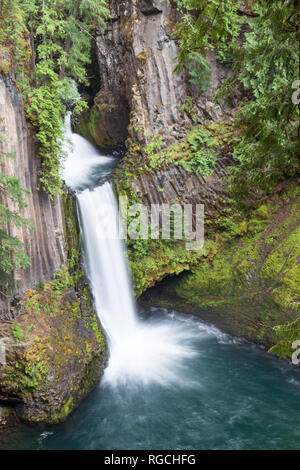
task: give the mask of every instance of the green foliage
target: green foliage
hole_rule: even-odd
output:
[[[158,151],[161,149],[163,142],[163,140],[161,136],[155,136],[145,145],[144,150],[145,154],[148,156],[149,156]]]
[[[142,150],[144,158],[141,166],[135,168],[134,176],[130,171],[127,176],[132,177],[136,177],[140,174],[150,171],[150,172],[165,168],[172,164],[176,166],[181,165],[187,172],[193,172],[204,178],[208,177],[213,173],[218,153],[218,148],[230,145],[234,137],[232,125],[224,122],[212,123],[208,121],[203,125],[195,125],[187,134],[185,139],[174,144],[168,145],[163,136],[154,136]],[[193,103],[191,98],[187,97],[186,103],[182,106],[181,111],[188,112],[193,119]],[[123,168],[132,169],[132,154],[130,151],[127,156],[123,159]],[[122,173],[122,178],[126,175],[126,171]],[[163,192],[163,187],[157,190]],[[126,187],[126,192],[130,189]]]
[[[202,91],[206,91],[210,87],[211,77],[211,68],[209,62],[200,54],[196,52],[191,52],[188,56],[187,61],[189,68],[190,82],[195,85],[199,86]]]
[[[243,129],[243,133],[234,152],[234,157],[240,166],[233,168],[231,182],[236,192],[246,196],[248,191],[254,186],[268,191],[279,181],[294,176],[299,170],[299,158],[300,150],[298,134],[299,120],[299,109],[292,101],[292,84],[299,76],[299,48],[297,44],[299,33],[289,28],[287,18],[291,15],[293,6],[286,3],[265,1],[259,2],[253,7],[258,16],[248,20],[251,31],[245,35],[245,40],[240,59],[240,72],[238,77],[252,98],[243,105],[236,117],[236,125]]]
[[[286,324],[275,326],[274,329],[275,332],[280,341],[269,350],[270,354],[274,354],[282,358],[290,358],[295,351],[292,347],[294,341],[298,341],[300,337],[300,321],[298,318],[296,321]]]
[[[40,186],[52,197],[59,193],[61,185],[61,180],[59,174],[60,162],[63,156],[62,147],[63,134],[62,133],[63,118],[65,108],[60,97],[61,83],[56,76],[51,81],[37,88],[32,89],[25,80],[20,82],[24,96],[27,98],[25,106],[25,110],[36,131],[36,136],[39,143],[39,155],[41,159]]]
[[[1,28],[0,41],[11,44],[16,61],[18,81],[25,99],[25,111],[35,130],[38,142],[41,161],[40,185],[52,198],[60,192],[61,184],[59,173],[60,161],[63,156],[62,145],[63,137],[62,133],[63,119],[65,112],[64,100],[73,95],[74,83],[69,80],[73,79],[78,83],[87,84],[86,66],[90,61],[90,52],[93,33],[97,28],[104,28],[105,20],[109,15],[109,11],[106,6],[106,0],[67,0],[63,4],[57,0],[5,0],[2,4],[3,9],[0,19]],[[76,97],[76,111],[80,112],[86,104]]]
[[[220,57],[225,59],[226,53],[231,47],[233,42],[238,36],[240,28],[240,24],[237,13],[241,2],[237,0],[209,0],[175,0],[179,10],[182,14],[182,18],[177,28],[177,34],[180,39],[179,68],[186,68],[188,59],[191,52],[194,51],[205,54],[208,48],[212,48],[217,44]]]
[[[50,283],[50,285],[53,289],[55,291],[62,293],[64,290],[74,286],[74,280],[69,271],[68,266],[64,265],[63,265],[60,270],[56,273],[55,279]]]
[[[30,266],[30,259],[24,249],[23,243],[19,240],[17,236],[11,235],[13,227],[20,227],[25,226],[33,228],[30,221],[20,216],[20,211],[26,207],[25,196],[27,191],[23,189],[19,181],[15,176],[11,176],[0,172],[0,201],[4,195],[7,203],[0,203],[0,286],[7,294],[13,286],[13,278],[12,274],[15,268],[24,268]],[[0,151],[0,164],[3,157],[14,158],[15,154],[7,154]],[[1,142],[6,140],[2,135]],[[9,202],[9,208],[7,205]]]
[[[132,246],[132,251],[134,258],[138,260],[143,258],[149,255],[151,251],[151,247],[148,239],[137,239],[131,244]],[[152,243],[153,245],[156,243]]]
[[[13,335],[17,342],[22,342],[24,338],[24,335],[22,330],[19,324],[15,324],[13,327]]]

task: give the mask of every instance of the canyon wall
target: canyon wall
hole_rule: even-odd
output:
[[[113,178],[119,192],[122,185],[131,186],[133,192],[147,205],[154,203],[171,203],[179,199],[182,203],[204,203],[208,215],[217,216],[222,209],[218,199],[223,197],[224,190],[220,179],[226,174],[226,168],[232,160],[228,149],[218,151],[218,157],[211,175],[207,176],[186,171],[184,167],[171,161],[149,168],[149,159],[144,147],[155,139],[161,140],[158,152],[184,141],[188,134],[197,126],[207,121],[218,122],[224,119],[230,120],[234,108],[222,108],[213,102],[214,93],[230,74],[229,70],[219,63],[213,54],[208,53],[207,58],[211,67],[211,81],[209,89],[205,91],[190,83],[187,71],[174,73],[179,48],[174,32],[178,14],[175,4],[169,1],[151,0],[126,0],[122,1],[110,0],[111,19],[104,34],[97,37],[96,52],[99,64],[100,86],[93,108],[82,116],[78,124],[77,131],[101,147],[114,147],[126,140],[127,154]]]
[[[152,0],[110,0],[111,19],[104,34],[97,37],[96,53],[98,58],[100,75],[100,90],[95,99],[95,106],[78,128],[100,146],[113,146],[122,141],[127,134],[134,140],[142,144],[155,134],[161,134],[168,138],[169,143],[181,136],[184,131],[183,123],[190,125],[191,117],[181,109],[189,95],[195,97],[195,108],[202,119],[208,118],[217,119],[221,118],[223,113],[220,107],[212,102],[213,93],[230,73],[220,65],[212,54],[207,54],[212,70],[211,85],[209,91],[199,93],[199,88],[189,82],[186,72],[174,73],[178,51],[178,45],[174,35],[174,31],[178,13],[175,5],[168,1]]]
[[[228,166],[232,161],[230,149],[214,140],[216,157],[210,172],[192,171],[187,168],[186,162],[189,158],[188,149],[196,145],[195,152],[207,147],[201,144],[201,137],[214,139],[212,132],[218,137],[225,130],[216,128],[212,131],[206,128],[207,124],[230,123],[234,107],[222,107],[212,101],[215,92],[231,72],[209,52],[207,58],[211,68],[210,88],[205,91],[190,82],[188,71],[174,72],[179,48],[175,33],[178,11],[174,2],[154,0],[110,0],[111,19],[104,34],[98,35],[95,50],[99,65],[99,91],[94,100],[94,106],[79,119],[76,130],[101,148],[111,149],[125,142],[126,154],[111,178],[117,194],[126,194],[130,201],[142,202],[149,207],[153,204],[172,203],[204,204],[206,217],[217,219],[222,213],[226,197],[222,179]],[[153,268],[153,259],[150,261],[152,268],[145,272],[144,280],[139,273],[146,260],[137,261],[133,243],[128,244],[135,285],[142,282],[144,286],[137,289],[138,294],[168,274],[177,273],[191,265],[191,258],[186,264],[186,252],[182,250],[182,256],[175,255],[179,248],[175,243],[169,256],[165,256],[166,246],[156,246],[153,251],[162,256],[154,261],[158,268]],[[178,261],[174,267],[174,256]]]
[[[24,116],[22,99],[12,77],[5,76],[0,78],[0,134],[5,137],[5,141],[0,144],[0,150],[4,153],[15,153],[15,158],[9,158],[5,156],[0,164],[0,171],[8,175],[17,177],[24,188],[30,192],[25,197],[27,207],[23,210],[21,215],[25,218],[30,219],[35,228],[34,230],[24,227],[8,227],[9,235],[18,237],[20,241],[24,243],[24,247],[31,259],[31,266],[25,270],[17,269],[14,273],[14,279],[16,286],[16,293],[21,293],[33,287],[40,281],[48,281],[66,259],[64,237],[64,224],[61,198],[55,198],[52,202],[44,191],[38,191],[38,176],[40,169],[40,164],[36,149],[36,144],[33,133],[29,129]],[[0,294],[0,318],[10,318],[8,302],[5,296]],[[4,195],[2,203],[13,211],[14,207],[9,198]]]
[[[225,177],[228,173],[228,166],[235,164],[232,155],[236,130],[232,124],[234,115],[245,92],[239,84],[234,87],[231,104],[214,103],[215,92],[232,72],[210,52],[206,56],[211,68],[210,87],[205,91],[191,83],[188,70],[174,73],[179,50],[175,32],[179,12],[171,1],[147,0],[110,0],[111,20],[104,35],[98,35],[96,49],[100,75],[100,88],[91,111],[84,116],[78,127],[79,131],[99,146],[109,148],[119,144],[126,138],[126,155],[112,177],[117,194],[125,194],[134,203],[141,202],[150,208],[151,204],[205,204],[205,248],[203,253],[187,252],[181,242],[147,241],[128,241],[130,265],[137,297],[164,279],[165,283],[159,290],[159,301],[151,290],[148,298],[151,303],[196,313],[232,334],[241,335],[268,347],[279,341],[283,342],[274,352],[282,356],[290,356],[291,348],[284,341],[284,334],[276,333],[272,326],[296,320],[295,307],[299,302],[299,290],[294,282],[299,272],[298,254],[300,244],[295,242],[295,183],[291,183],[290,194],[284,185],[281,192],[276,190],[276,197],[263,202],[247,214],[240,212],[230,199]],[[209,173],[202,167],[202,159],[208,158],[210,149],[214,149],[216,157]],[[277,221],[285,219],[285,232],[280,232]],[[194,158],[196,164],[191,168],[188,163]],[[282,267],[287,265],[291,268],[286,273]],[[296,324],[295,335],[300,330]]]

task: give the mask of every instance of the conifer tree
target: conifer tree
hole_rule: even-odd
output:
[[[254,0],[247,2],[241,2],[237,0],[175,0],[183,16],[177,30],[180,41],[179,66],[184,67],[191,52],[201,53],[204,57],[209,48],[215,50],[218,58],[226,63],[229,56],[235,79],[241,81],[249,97],[241,103],[240,110],[236,116],[236,126],[241,129],[241,136],[233,153],[237,163],[232,169],[231,182],[235,195],[245,197],[249,192],[253,193],[258,188],[269,192],[278,181],[295,176],[299,172],[300,150],[299,139],[300,135],[299,126],[300,117],[299,108],[292,102],[293,84],[300,79],[299,63],[300,45],[300,0]],[[248,32],[241,36],[245,22],[248,26]],[[227,84],[227,89],[235,81],[231,79]]]

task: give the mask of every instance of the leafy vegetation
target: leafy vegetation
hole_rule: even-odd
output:
[[[187,140],[189,147],[190,159],[182,162],[182,166],[188,171],[191,172],[192,171],[198,175],[204,178],[208,177],[214,170],[214,166],[217,160],[217,156],[216,147],[220,144],[211,136],[209,132],[202,128],[198,127],[192,132],[188,135]]]
[[[238,19],[238,13],[241,2],[238,0],[175,0],[182,16],[177,28],[177,34],[180,39],[180,52],[178,58],[178,68],[185,68],[191,52],[197,52],[205,55],[208,48],[214,49],[217,45],[219,56],[225,58],[225,53],[233,47],[234,41],[239,35],[241,23]]]
[[[299,171],[300,152],[299,137],[299,107],[292,102],[293,84],[299,77],[300,11],[299,1],[292,0],[283,2],[268,0],[255,0],[251,2],[241,2],[234,0],[176,0],[179,9],[182,13],[182,18],[176,31],[180,39],[180,50],[178,68],[188,68],[191,53],[206,56],[208,49],[213,49],[224,63],[230,62],[235,75],[222,87],[228,96],[238,82],[242,84],[246,95],[235,118],[235,126],[241,130],[241,134],[235,145],[234,157],[237,163],[232,169],[230,180],[232,189],[237,198],[246,198],[259,190],[269,192],[279,181],[295,176]]]
[[[199,53],[195,52],[191,52],[188,56],[187,60],[189,67],[190,82],[195,85],[199,86],[202,91],[206,91],[210,87],[211,79],[211,68],[209,62]]]

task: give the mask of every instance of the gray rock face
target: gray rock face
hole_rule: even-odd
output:
[[[159,2],[154,0],[140,0],[139,4],[138,6],[141,12],[146,15],[152,15],[157,14],[162,12],[161,5],[161,3],[159,6]]]
[[[8,227],[9,233],[19,238],[24,244],[27,252],[31,258],[31,267],[25,270],[17,270],[13,273],[16,286],[16,293],[22,293],[26,290],[32,288],[38,281],[48,281],[65,260],[64,231],[62,204],[61,198],[57,198],[51,201],[46,193],[37,190],[40,166],[35,149],[36,144],[32,133],[28,129],[24,116],[22,100],[18,91],[11,78],[0,78],[0,116],[3,120],[0,124],[0,134],[6,136],[6,141],[0,144],[0,150],[5,153],[10,152],[16,152],[16,159],[4,157],[0,166],[0,171],[6,174],[16,176],[20,180],[23,187],[31,192],[26,197],[27,207],[21,215],[31,220],[37,230],[31,230],[24,228]],[[0,295],[0,319],[9,318],[7,299]],[[12,209],[12,203],[5,196],[1,203]]]
[[[158,0],[109,0],[112,18],[104,35],[98,36],[97,41],[97,52],[100,70],[101,84],[100,91],[95,101],[97,106],[102,103],[103,120],[115,122],[114,115],[123,116],[119,121],[118,130],[122,129],[125,136],[128,123],[124,116],[130,112],[129,136],[135,141],[142,143],[149,137],[161,132],[169,133],[180,118],[181,108],[185,102],[187,96],[193,96],[196,102],[195,106],[203,117],[210,117],[218,120],[222,115],[220,107],[212,103],[212,93],[228,75],[228,71],[221,67],[212,55],[207,55],[212,69],[212,80],[210,92],[202,93],[194,86],[190,84],[186,73],[174,73],[178,51],[178,45],[174,37],[174,30],[178,13],[175,7],[169,2],[162,2]],[[111,126],[111,136],[115,131],[115,126]],[[106,101],[109,105],[104,109],[103,105]]]
[[[113,19],[108,27],[105,35],[97,37],[97,49],[102,83],[99,95],[106,94],[112,92],[115,102],[118,107],[130,109],[131,115],[131,126],[130,133],[138,140],[142,141],[146,135],[152,135],[158,128],[168,126],[175,122],[178,117],[178,112],[182,99],[186,95],[184,75],[173,75],[174,61],[178,51],[175,42],[170,36],[168,28],[174,14],[169,3],[165,2],[144,0],[140,1],[134,0],[117,1],[111,0],[110,5]],[[156,116],[159,109],[159,117]]]
[[[130,147],[126,165],[122,162],[114,179],[117,189],[126,177],[126,169],[144,168],[146,159],[142,148],[155,134],[162,137],[164,147],[183,141],[190,130],[197,124],[201,124],[206,120],[218,121],[225,118],[228,111],[213,102],[215,92],[229,75],[230,71],[222,66],[210,51],[206,57],[211,67],[211,82],[209,90],[204,91],[189,82],[188,72],[174,73],[179,47],[174,34],[175,26],[178,20],[178,12],[174,4],[157,0],[109,0],[112,18],[104,35],[97,38],[97,50],[101,81],[100,91],[95,101],[104,100],[113,97],[115,109],[125,113],[127,108],[130,112],[130,122],[128,133],[133,147],[137,144],[141,150],[138,157],[132,153]],[[206,179],[184,170],[182,166],[169,165],[162,169],[154,169],[151,173],[146,171],[141,175],[137,172],[130,182],[132,189],[147,206],[156,203],[204,203],[206,215],[215,217],[223,210],[216,201],[225,194],[221,179],[226,174],[226,166],[231,162],[229,154],[219,154],[213,175]],[[187,106],[187,97],[191,97],[193,102]],[[112,111],[107,107],[108,115]],[[122,125],[127,126],[126,120]]]

